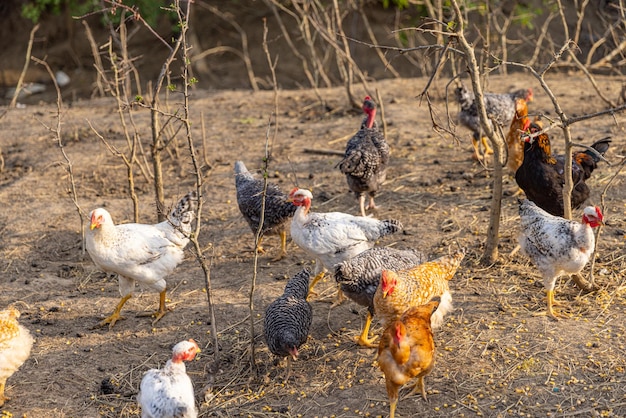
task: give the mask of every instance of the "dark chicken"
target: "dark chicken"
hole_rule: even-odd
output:
[[[267,307],[264,320],[264,333],[266,342],[270,351],[279,358],[287,357],[288,365],[285,380],[288,380],[291,367],[291,359],[296,360],[300,346],[306,342],[312,322],[312,307],[306,299],[308,294],[310,274],[309,270],[303,269],[288,281],[285,287],[284,293]]]
[[[553,156],[551,152],[550,140],[546,132],[533,137],[527,135],[524,139],[524,158],[522,164],[516,172],[515,177],[517,184],[525,193],[527,198],[552,215],[563,217],[564,213],[563,199],[562,194],[565,182],[564,171],[564,155]],[[589,150],[574,152],[572,158],[572,172],[573,188],[571,197],[572,209],[578,208],[589,198],[590,190],[586,182],[600,160],[600,156]],[[602,138],[591,145],[600,155],[604,155],[608,149],[611,142],[611,138]],[[540,125],[532,123],[529,130],[530,134],[535,134],[541,131]]]
[[[359,200],[361,215],[366,217],[365,198],[365,193],[369,194],[370,200],[367,209],[376,209],[373,198],[386,178],[387,167],[390,153],[389,147],[383,134],[379,130],[375,121],[376,105],[369,96],[366,96],[362,107],[366,115],[358,132],[348,141],[343,160],[339,162],[338,167],[346,177],[349,188],[355,193]]]
[[[288,199],[288,195],[281,191],[277,185],[268,182],[266,193],[263,226],[257,248],[259,252],[264,252],[260,242],[265,235],[279,235],[281,239],[281,252],[274,260],[280,259],[286,255],[286,229],[289,221],[297,209]],[[261,217],[261,210],[263,202],[263,192],[264,184],[263,180],[255,178],[247,169],[243,161],[236,161],[234,168],[238,207],[240,211],[252,230],[253,234],[257,233]]]
[[[458,119],[461,124],[472,131],[472,142],[474,149],[474,157],[477,159],[484,159],[485,155],[494,153],[491,148],[481,126],[477,106],[475,102],[475,97],[473,92],[462,85],[455,90],[456,97],[460,106],[460,110],[458,114]],[[484,93],[484,98],[487,116],[492,120],[505,129],[509,127],[516,111],[516,99],[521,98],[528,102],[533,100],[533,93],[531,88],[526,89],[520,89],[510,93],[499,94],[493,93]],[[479,153],[479,140],[485,150]]]
[[[340,286],[340,290],[349,298],[358,304],[368,308],[368,315],[361,334],[357,339],[357,343],[362,346],[371,347],[375,346],[374,341],[376,337],[369,339],[368,335],[374,312],[374,295],[379,284],[382,270],[391,270],[395,271],[409,269],[427,261],[425,255],[419,252],[411,250],[399,250],[388,247],[374,247],[359,254],[354,257],[336,265],[334,275],[335,279]]]

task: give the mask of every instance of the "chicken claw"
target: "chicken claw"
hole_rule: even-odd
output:
[[[359,346],[371,348],[378,347],[378,343],[375,343],[377,336],[370,338],[368,337],[369,333],[370,325],[371,327],[372,317],[369,311],[367,318],[360,336],[356,338],[356,342]]]
[[[137,314],[138,317],[153,317],[155,318],[152,323],[153,327],[171,308],[165,307],[166,290],[163,290],[160,294],[160,298],[159,309],[155,312],[146,312]]]
[[[109,330],[111,330],[117,321],[121,319],[125,319],[126,318],[120,315],[121,310],[126,302],[132,297],[132,294],[129,294],[123,297],[122,297],[120,301],[111,315],[107,317],[103,320],[94,328],[106,326],[104,325],[109,324]]]

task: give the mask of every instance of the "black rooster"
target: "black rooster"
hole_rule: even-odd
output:
[[[516,172],[515,177],[517,184],[525,193],[528,199],[536,203],[536,205],[553,215],[563,217],[564,211],[562,193],[565,182],[564,173],[564,155],[552,156],[549,136],[544,132],[535,137],[526,136],[524,140],[524,159],[522,164]],[[594,151],[586,150],[573,153],[572,158],[572,171],[573,187],[571,201],[573,209],[579,208],[588,198],[591,191],[585,182],[596,167],[601,158]],[[608,136],[595,142],[590,146],[603,156],[609,148],[611,140]],[[529,129],[530,135],[541,131],[540,125],[532,123]]]

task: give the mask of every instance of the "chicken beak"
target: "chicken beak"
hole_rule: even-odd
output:
[[[92,230],[99,227],[99,224],[96,219],[92,218],[90,225],[90,230]]]

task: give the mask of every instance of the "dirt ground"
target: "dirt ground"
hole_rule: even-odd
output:
[[[286,259],[270,262],[280,245],[275,237],[264,240],[269,253],[260,257],[254,301],[255,342],[258,376],[253,374],[250,362],[249,294],[253,272],[252,233],[237,210],[232,163],[240,158],[251,168],[260,168],[274,93],[242,91],[197,91],[193,96],[191,107],[196,144],[202,150],[201,118],[205,118],[206,156],[211,167],[206,174],[200,243],[212,258],[211,276],[221,354],[219,372],[209,373],[213,351],[203,274],[192,251],[168,280],[170,312],[155,326],[135,313],[155,308],[159,296],[139,290],[123,309],[126,317],[111,330],[92,327],[113,309],[119,298],[117,279],[105,276],[81,251],[80,221],[69,195],[69,182],[61,151],[46,127],[55,125],[56,105],[34,103],[8,112],[2,119],[0,142],[5,166],[0,175],[0,308],[14,303],[22,312],[21,322],[37,337],[30,358],[8,381],[7,393],[12,399],[3,407],[1,417],[139,417],[136,395],[144,371],[164,365],[175,342],[194,337],[204,351],[187,368],[195,387],[201,417],[334,417],[387,416],[388,406],[382,372],[375,366],[375,350],[358,348],[353,341],[364,322],[367,310],[349,301],[331,309],[334,293],[332,278],[318,285],[319,295],[312,300],[315,321],[288,383],[282,380],[284,365],[275,365],[262,337],[263,309],[284,290],[285,279],[312,262],[290,241]],[[416,99],[427,79],[399,79],[371,83],[382,93],[392,155],[388,178],[377,201],[381,208],[376,217],[400,219],[406,232],[383,239],[378,245],[420,249],[433,258],[463,246],[468,254],[451,284],[455,309],[435,335],[437,351],[435,368],[426,379],[428,402],[403,390],[397,411],[399,416],[458,417],[563,417],[626,417],[626,275],[626,202],[625,173],[613,178],[617,169],[602,163],[590,180],[593,204],[601,204],[601,192],[613,179],[604,201],[608,225],[602,229],[594,272],[599,291],[583,294],[566,277],[557,282],[556,298],[566,303],[571,317],[557,322],[534,313],[546,307],[541,279],[524,254],[511,255],[519,230],[515,181],[506,175],[499,262],[487,267],[480,265],[488,222],[492,174],[471,158],[468,130],[456,128],[460,141],[434,133],[426,104]],[[313,90],[279,91],[278,134],[273,150],[271,179],[287,191],[295,182],[314,191],[313,211],[359,212],[356,203],[336,165],[340,157],[307,150],[343,150],[348,136],[356,131],[362,115],[347,109],[343,88],[322,90],[330,111],[320,111]],[[62,109],[64,149],[72,163],[80,205],[85,212],[104,205],[119,224],[133,219],[124,164],[111,154],[89,128],[89,122],[120,150],[126,147],[114,101],[107,99],[77,100]],[[571,116],[594,113],[606,107],[582,74],[557,74],[546,77],[565,113]],[[576,123],[572,128],[575,141],[587,144],[609,134],[614,139],[606,158],[616,164],[626,152],[626,113]],[[183,139],[165,162],[167,200],[172,203],[195,185]],[[498,92],[531,85],[536,93],[530,113],[555,116],[553,106],[534,78],[518,75],[490,78],[490,90]],[[156,222],[152,185],[137,172],[142,223]],[[601,91],[615,100],[621,85],[615,78],[598,78]],[[149,139],[149,111],[133,112],[146,147]],[[433,102],[439,117],[445,120],[444,82],[435,86]],[[553,130],[553,148],[563,150],[561,132]]]

